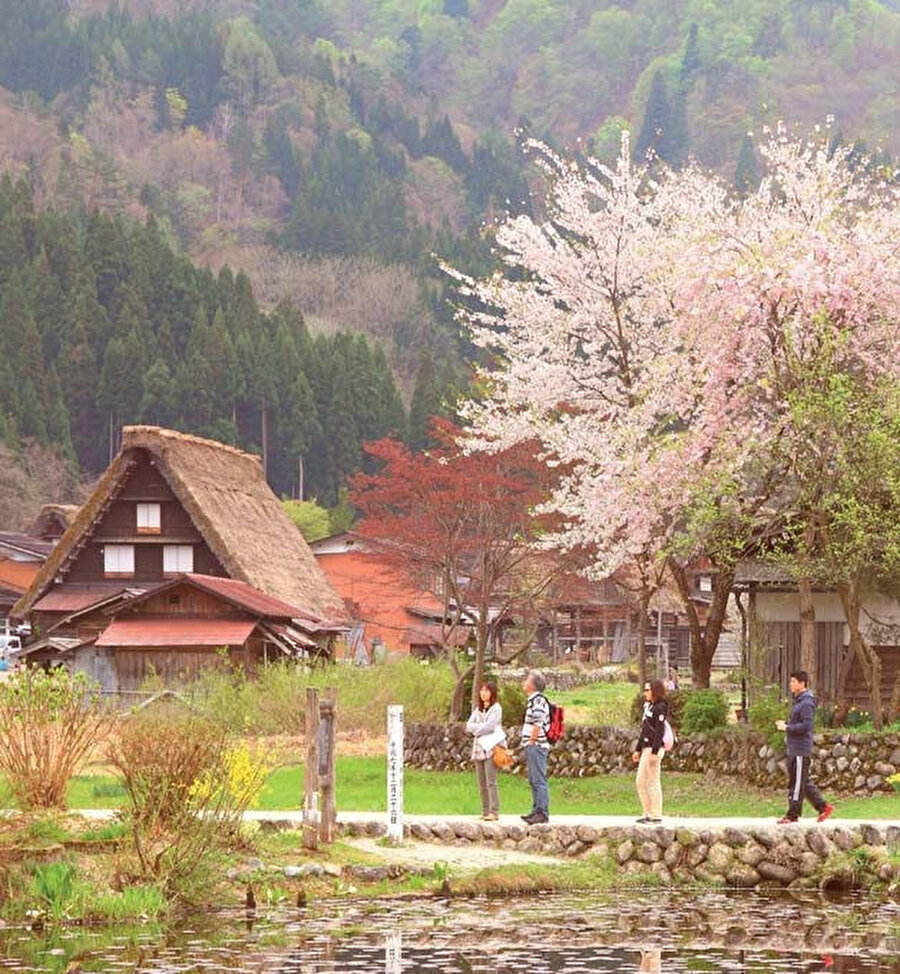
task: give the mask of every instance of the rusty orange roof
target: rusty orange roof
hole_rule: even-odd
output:
[[[256,622],[245,620],[180,618],[150,617],[115,619],[96,640],[96,646],[141,647],[229,646],[243,644],[255,628]]]
[[[76,613],[93,605],[103,603],[125,591],[125,589],[135,587],[121,582],[104,583],[88,584],[63,583],[50,591],[34,604],[33,609],[36,611]]]

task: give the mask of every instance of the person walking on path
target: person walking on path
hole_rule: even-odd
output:
[[[497,821],[499,813],[499,796],[497,780],[497,769],[492,758],[492,751],[495,746],[505,741],[502,725],[502,709],[497,698],[497,688],[495,683],[487,681],[480,686],[478,694],[479,699],[465,727],[474,737],[471,757],[474,765],[480,794],[482,809],[482,819],[489,821]]]
[[[776,729],[786,732],[786,749],[789,780],[787,813],[777,823],[786,824],[799,820],[804,796],[818,812],[817,821],[822,822],[832,814],[834,807],[824,799],[816,785],[809,778],[811,757],[813,747],[816,701],[808,686],[808,673],[797,669],[790,674],[789,685],[792,696],[792,707],[787,721],[776,721]]]
[[[547,733],[550,721],[550,705],[544,693],[545,681],[541,674],[535,671],[528,671],[522,685],[527,697],[521,740],[525,755],[528,778],[532,794],[532,811],[521,818],[528,824],[542,824],[549,821],[549,796],[547,780],[547,760],[549,748]]]
[[[636,788],[643,812],[637,823],[659,823],[662,819],[662,796],[660,774],[662,757],[664,752],[663,741],[668,710],[665,686],[660,679],[644,682],[643,689],[644,699],[640,732],[632,759],[637,766]]]

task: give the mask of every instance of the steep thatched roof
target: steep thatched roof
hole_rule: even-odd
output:
[[[15,616],[24,617],[84,543],[94,525],[136,461],[137,451],[146,450],[203,538],[230,576],[319,617],[335,619],[343,616],[342,603],[318,565],[301,534],[285,513],[265,480],[259,458],[218,442],[147,425],[124,427],[121,450],[57,544],[27,592],[14,607]]]
[[[49,503],[43,505],[30,531],[33,536],[40,538],[44,537],[50,530],[55,522],[64,529],[69,526],[79,510],[78,505]]]

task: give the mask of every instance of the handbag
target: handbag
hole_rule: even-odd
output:
[[[509,769],[515,761],[511,750],[502,744],[498,744],[493,749],[491,755],[494,764],[498,769],[503,770]]]

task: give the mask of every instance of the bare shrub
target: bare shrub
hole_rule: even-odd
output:
[[[120,775],[129,801],[125,812],[130,828],[139,877],[159,882],[167,892],[190,898],[193,890],[201,888],[213,853],[234,839],[243,814],[261,790],[268,768],[244,746],[233,745],[222,725],[188,709],[171,706],[136,714],[124,720],[109,752],[109,760]]]
[[[98,687],[81,674],[71,676],[60,667],[49,672],[33,668],[23,668],[11,674],[0,686],[0,767],[15,798],[24,809],[43,808],[65,808],[68,783],[91,750],[103,742],[110,729],[114,718],[99,696]]]

